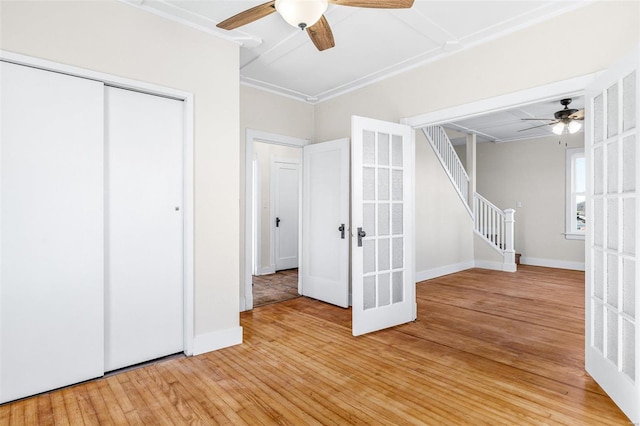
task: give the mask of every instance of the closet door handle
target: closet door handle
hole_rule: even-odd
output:
[[[276,227],[279,227],[279,224],[281,221],[279,217],[277,217],[276,220]]]
[[[341,224],[339,228],[338,226],[338,231],[340,231],[341,235],[341,239],[345,239],[345,224]]]

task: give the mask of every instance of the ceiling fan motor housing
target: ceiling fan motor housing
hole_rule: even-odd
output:
[[[572,102],[572,98],[565,98],[567,99],[563,99],[559,102],[564,106],[564,109],[556,112],[554,114],[555,119],[565,121],[570,121],[569,117],[575,113],[578,112],[578,109],[572,109],[568,108],[568,105]]]

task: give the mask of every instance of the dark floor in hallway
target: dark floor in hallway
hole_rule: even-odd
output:
[[[255,307],[292,299],[299,297],[298,290],[298,268],[293,269],[284,270],[271,274],[252,277],[253,289],[253,306]]]

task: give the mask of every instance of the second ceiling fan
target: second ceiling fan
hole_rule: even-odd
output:
[[[547,123],[541,124],[536,126],[523,129],[518,132],[525,131],[545,126],[552,126],[553,133],[560,135],[565,132],[573,134],[580,130],[584,116],[584,109],[577,109],[569,108],[569,104],[572,102],[572,98],[560,99],[560,103],[564,108],[554,113],[554,118],[522,118],[521,120],[547,121]]]
[[[344,6],[368,8],[394,9],[411,8],[415,0],[274,0],[254,7],[239,13],[219,23],[217,27],[227,30],[231,30],[250,23],[267,16],[277,11],[288,23],[302,30],[306,30],[310,38],[318,50],[322,51],[334,47],[335,43],[331,29],[324,15],[329,3]]]

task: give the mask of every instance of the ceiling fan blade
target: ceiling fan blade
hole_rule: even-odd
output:
[[[575,120],[584,120],[584,109],[581,109],[574,113],[569,116],[568,118]]]
[[[530,127],[525,129],[519,130],[517,131],[520,132],[525,131],[541,127],[546,126],[551,126],[557,123],[559,121],[555,120],[551,123],[547,123],[536,126]]]
[[[539,120],[548,121],[556,121],[556,119],[546,118],[521,118],[521,120],[530,120],[541,121]]]
[[[323,15],[319,21],[310,27],[307,27],[306,30],[310,38],[318,50],[321,51],[331,48],[335,47],[335,44],[333,36],[332,31],[325,17]]]
[[[250,23],[269,15],[275,12],[275,0],[254,7],[239,13],[217,24],[217,27],[227,30],[231,30]]]
[[[397,9],[411,8],[415,0],[329,0],[329,3],[344,6],[368,8]]]

